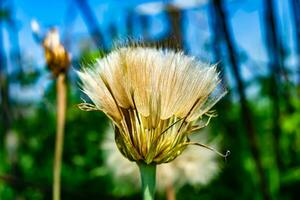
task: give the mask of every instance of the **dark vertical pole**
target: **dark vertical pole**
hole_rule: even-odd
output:
[[[132,10],[129,10],[127,13],[126,20],[126,24],[127,34],[129,37],[133,37],[134,33],[134,25],[135,21],[134,23],[135,18],[134,13]]]
[[[63,38],[62,42],[67,51],[68,50],[71,48],[71,47],[73,39],[72,36],[72,31],[74,23],[75,20],[78,13],[78,10],[76,10],[76,6],[77,6],[74,1],[69,1],[69,3],[65,13],[64,22],[64,27]]]
[[[297,78],[298,94],[300,97],[300,0],[290,0],[290,2],[292,13],[293,20],[294,24],[295,32],[295,39],[297,62],[297,71],[298,76]]]
[[[150,41],[149,28],[149,17],[147,15],[143,14],[144,15],[140,15],[140,20],[142,28],[142,32],[143,40],[148,41]]]
[[[275,25],[274,2],[271,0],[265,0],[264,3],[264,37],[265,43],[269,60],[268,66],[270,74],[270,95],[273,101],[273,111],[272,115],[273,121],[273,129],[272,131],[274,136],[274,140],[276,159],[278,166],[282,167],[280,152],[280,142],[279,144],[281,131],[280,122],[280,93],[279,95],[280,89],[280,77],[283,72],[283,57],[280,52],[282,47],[279,36],[277,34],[277,30]],[[286,101],[290,100],[286,96]]]
[[[171,43],[172,47],[180,49],[184,49],[183,39],[182,28],[183,23],[182,14],[183,11],[176,7],[171,5],[168,5],[166,8],[168,13],[170,22],[171,30]],[[175,39],[175,43],[174,41]]]
[[[228,84],[226,79],[225,76],[225,69],[224,65],[222,61],[222,51],[221,47],[222,33],[219,26],[214,7],[215,6],[209,5],[209,14],[210,12],[209,19],[209,23],[212,30],[212,37],[211,35],[212,41],[211,40],[212,44],[213,59],[213,63],[218,63],[218,70],[220,73],[222,78],[221,80],[222,82],[221,83],[224,88],[227,88]]]
[[[4,19],[0,19],[0,89],[1,101],[0,99],[1,105],[1,126],[3,127],[3,131],[0,136],[3,147],[7,147],[7,143],[4,143],[5,139],[11,137],[15,137],[14,133],[11,131],[12,119],[12,115],[10,102],[9,91],[9,81],[10,83],[9,75],[7,71],[7,58],[5,54],[3,32],[3,27]],[[3,151],[6,150],[7,154],[11,153],[15,154],[9,158],[10,165],[10,173],[11,175],[20,177],[20,171],[19,166],[17,161],[16,152],[15,150],[11,151],[11,149],[7,148]],[[20,197],[22,189],[20,185],[16,184],[12,186],[14,190],[14,195],[16,199]],[[9,10],[8,8],[4,8],[3,2],[4,1],[0,0],[0,10],[4,12]],[[10,17],[8,11],[5,21],[9,21]]]
[[[10,56],[12,61],[13,61],[14,71],[15,72],[17,72],[20,76],[22,72],[23,71],[21,63],[21,56],[19,42],[19,31],[15,24],[15,22],[11,22],[9,29],[10,29],[9,33],[10,41],[12,45],[11,54]]]
[[[258,173],[260,177],[260,185],[262,194],[264,199],[266,200],[270,199],[270,195],[268,191],[268,186],[266,176],[263,167],[258,146],[258,142],[257,137],[252,119],[252,115],[250,110],[248,104],[245,93],[245,87],[243,82],[241,76],[239,68],[238,54],[236,48],[232,35],[229,28],[227,15],[224,8],[223,1],[219,0],[213,0],[213,4],[214,8],[218,21],[220,29],[219,31],[222,32],[224,41],[226,45],[228,52],[229,60],[237,86],[238,93],[240,98],[241,114],[247,136],[250,143],[250,149],[255,162],[257,167]]]
[[[3,33],[3,19],[0,18],[0,84],[1,104],[1,113],[2,121],[3,125],[2,126],[4,130],[2,133],[6,134],[10,128],[11,122],[10,114],[9,110],[9,98],[8,87],[8,83],[7,70],[6,72],[7,66],[6,68],[7,62],[4,48]],[[4,11],[3,5],[2,2],[4,1],[0,0],[0,11]],[[4,135],[1,135],[1,141],[4,141]]]
[[[19,31],[18,22],[15,17],[15,8],[14,3],[15,2],[11,1],[9,3],[9,15],[7,21],[8,28],[7,29],[9,32],[9,39],[12,49],[11,47],[10,54],[10,59],[12,63],[13,69],[13,75],[15,74],[19,76],[17,77],[14,76],[14,78],[18,78],[21,76],[22,76],[23,69],[22,68],[22,64],[20,48],[19,37]]]

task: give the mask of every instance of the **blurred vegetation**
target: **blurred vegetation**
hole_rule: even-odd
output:
[[[248,199],[275,199],[286,200],[299,198],[300,176],[300,83],[292,79],[300,68],[300,49],[296,56],[296,64],[292,70],[285,65],[289,51],[280,35],[278,16],[273,0],[261,0],[264,7],[261,20],[268,60],[263,66],[269,72],[263,75],[257,75],[248,82],[243,79],[241,73],[243,64],[249,65],[255,72],[256,66],[250,64],[246,51],[242,56],[241,51],[235,41],[226,8],[228,1],[211,0],[206,3],[208,17],[209,15],[212,38],[205,50],[212,53],[215,61],[223,61],[218,65],[224,77],[224,87],[229,88],[229,94],[215,107],[219,116],[213,119],[210,125],[213,136],[223,136],[223,150],[230,149],[232,155],[222,165],[222,173],[207,186],[200,188],[187,185],[176,192],[177,199],[229,199],[233,200]],[[7,68],[8,58],[5,53],[2,30],[7,22],[13,24],[13,17],[10,9],[1,3],[0,16],[0,81],[1,85],[0,162],[0,199],[6,200],[15,199],[52,199],[52,173],[56,120],[56,101],[55,84],[46,68],[29,67],[37,65],[35,61],[13,60],[14,72],[8,73]],[[115,186],[107,169],[104,165],[100,146],[105,128],[110,124],[102,112],[84,112],[78,109],[76,105],[81,102],[81,98],[87,99],[78,88],[77,79],[73,69],[79,69],[81,65],[95,62],[96,58],[102,57],[108,49],[95,50],[91,44],[86,48],[82,49],[78,56],[72,58],[73,68],[68,75],[68,99],[62,173],[62,199],[140,199],[140,195]],[[170,18],[170,33],[156,40],[145,37],[145,43],[164,43],[175,38],[173,46],[185,49],[180,26],[183,20],[179,20],[184,11],[168,5],[165,11]],[[41,99],[30,101],[23,101],[12,97],[10,91],[13,85],[18,85],[23,88],[34,87],[43,75],[50,81]],[[89,27],[90,35],[96,46],[102,41],[97,20],[86,2],[78,0],[73,3],[79,6],[81,15],[86,18],[85,23]],[[299,12],[300,0],[289,0],[294,11],[291,15],[297,28],[300,21]],[[251,96],[246,92],[247,88],[255,86],[257,94]],[[142,25],[145,35],[147,19],[143,15]],[[295,46],[300,45],[300,35],[296,33]],[[30,70],[25,71],[18,68],[18,64],[27,66]],[[157,199],[165,199],[165,195],[158,195]],[[126,25],[132,29],[132,21]],[[230,72],[232,80],[226,80]],[[124,192],[127,196],[117,195]]]

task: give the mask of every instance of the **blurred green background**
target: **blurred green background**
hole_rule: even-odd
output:
[[[229,149],[232,155],[223,163],[221,173],[208,185],[200,188],[187,185],[176,191],[177,199],[287,199],[299,199],[300,179],[300,0],[277,1],[273,0],[201,0],[145,1],[90,0],[42,1],[0,0],[0,98],[1,110],[0,133],[0,200],[17,199],[52,199],[52,173],[56,120],[56,98],[55,81],[47,69],[38,36],[32,33],[30,23],[34,18],[40,25],[41,38],[52,26],[59,29],[62,42],[71,55],[72,64],[67,78],[68,98],[62,172],[62,199],[140,199],[140,194],[128,191],[128,195],[122,196],[118,195],[119,188],[113,184],[112,177],[105,166],[100,146],[105,128],[110,124],[102,112],[83,112],[76,107],[82,98],[86,98],[79,89],[75,70],[94,62],[98,58],[112,49],[115,42],[122,42],[129,38],[133,40],[153,44],[157,43],[168,48],[179,48],[205,62],[217,63],[223,79],[222,85],[229,90],[229,94],[215,106],[219,116],[211,120],[210,127],[211,135],[222,138],[222,151]],[[157,199],[165,199],[165,195],[158,195]]]

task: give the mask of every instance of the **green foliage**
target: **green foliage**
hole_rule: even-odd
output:
[[[0,176],[13,176],[13,179],[0,178],[0,199],[8,200],[19,197],[36,200],[51,199],[53,155],[56,121],[56,97],[54,80],[52,81],[42,99],[36,104],[27,105],[20,102],[15,102],[13,111],[17,113],[26,113],[17,115],[14,119],[12,127],[18,138],[17,161],[13,162],[9,160],[7,149],[1,147]],[[123,187],[115,186],[109,171],[103,164],[104,157],[100,147],[107,126],[109,122],[102,112],[85,112],[78,109],[77,104],[81,102],[82,93],[78,89],[76,82],[70,78],[68,88],[68,99],[62,172],[62,199],[140,199],[140,195],[127,185]],[[223,151],[228,149],[232,152],[227,161],[220,160],[221,173],[209,185],[199,188],[187,185],[176,192],[178,200],[183,199],[229,199],[233,200],[246,199],[262,199],[259,186],[259,178],[256,165],[249,149],[249,143],[243,125],[239,102],[231,99],[229,93],[216,107],[219,116],[212,119],[210,126],[211,136],[221,136]],[[280,147],[274,146],[274,136],[272,130],[272,99],[268,95],[268,76],[256,80],[256,84],[260,86],[260,93],[250,99],[249,103],[252,113],[259,144],[259,150],[267,177],[269,190],[273,199],[293,199],[298,192],[300,181],[300,103],[296,96],[292,98],[291,105],[294,110],[291,112],[281,109],[280,127],[282,132],[280,138]],[[99,52],[85,53],[80,60],[84,62],[93,60],[100,55]],[[283,163],[279,166],[276,160],[275,153],[276,148],[280,148]],[[35,75],[21,83],[28,85],[37,80]],[[157,199],[165,199],[165,195],[156,194]],[[285,108],[286,101],[281,101],[281,106]]]

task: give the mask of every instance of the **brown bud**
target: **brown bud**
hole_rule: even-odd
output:
[[[45,51],[44,53],[47,65],[49,69],[56,78],[60,73],[65,73],[67,70],[70,64],[70,58],[68,53],[64,47],[60,42],[59,34],[57,29],[53,28],[47,34],[44,40],[42,45],[43,45]]]

